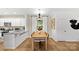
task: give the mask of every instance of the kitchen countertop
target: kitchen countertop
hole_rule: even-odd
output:
[[[8,31],[10,32],[3,34],[6,35],[11,35],[12,34],[16,36],[21,35],[27,32],[28,31]]]

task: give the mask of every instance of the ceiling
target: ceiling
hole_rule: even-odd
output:
[[[0,11],[0,15],[28,15],[26,14],[32,15],[36,15],[38,11],[38,9],[36,8],[1,8]],[[43,14],[48,14],[49,13],[48,9],[40,9],[40,11],[46,12]]]
[[[28,15],[26,14],[31,15],[37,15],[37,13],[38,9],[41,9],[39,10],[43,12],[40,14],[45,15],[51,15],[55,13],[66,12],[78,12],[79,10],[79,8],[5,8],[0,8],[0,15]]]

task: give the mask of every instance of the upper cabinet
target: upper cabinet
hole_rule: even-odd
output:
[[[25,26],[26,22],[26,20],[24,16],[0,16],[0,26],[4,26],[4,23],[7,22],[11,23],[11,26]]]

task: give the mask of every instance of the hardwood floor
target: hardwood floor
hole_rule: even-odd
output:
[[[61,41],[57,41],[59,42],[52,40],[54,39],[48,39],[48,51],[79,51],[79,42],[73,42]],[[3,45],[4,42],[0,42],[0,51],[32,51],[32,47],[31,38],[26,39],[20,46],[19,46],[15,49],[11,50],[13,49],[5,49]],[[36,51],[40,51],[40,48],[39,50],[37,46],[35,49]],[[41,51],[44,51],[44,46],[42,46]],[[35,43],[36,47],[38,44],[39,43]]]

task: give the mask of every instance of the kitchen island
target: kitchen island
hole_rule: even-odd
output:
[[[12,31],[8,33],[5,33],[4,36],[4,43],[5,49],[14,49],[18,47],[25,39],[26,41],[26,39],[28,36],[28,31],[23,31],[25,30],[21,31]]]

